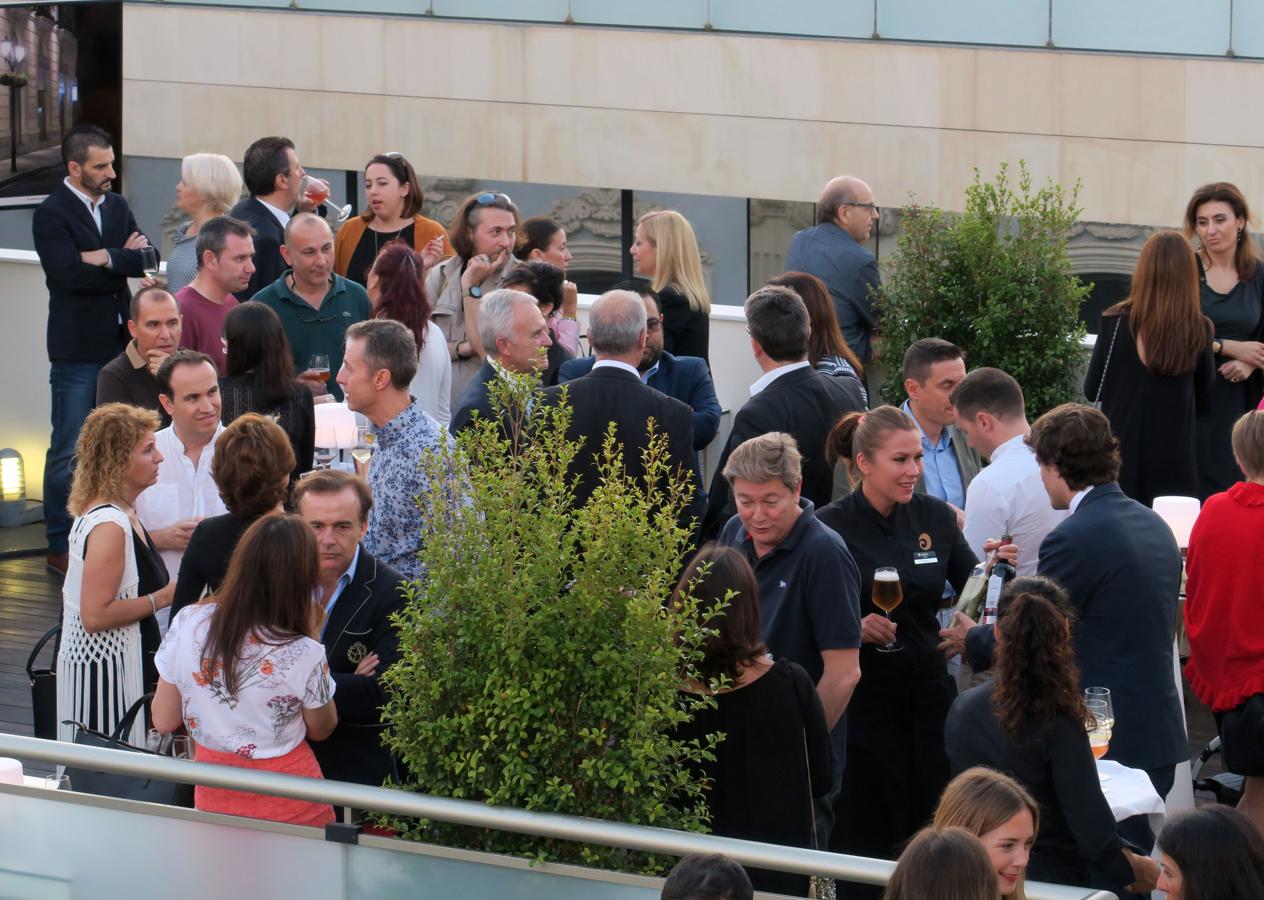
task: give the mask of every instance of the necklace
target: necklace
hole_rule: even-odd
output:
[[[373,232],[374,240],[374,259],[375,261],[379,253],[379,239],[384,237],[386,245],[399,238],[406,225],[393,232],[380,232],[374,229],[368,229]]]

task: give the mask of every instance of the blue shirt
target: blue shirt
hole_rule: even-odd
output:
[[[350,564],[337,581],[325,606],[325,622],[322,626],[321,637],[323,642],[325,629],[332,611],[339,597],[349,584],[352,579],[352,575],[356,568],[360,553],[360,548],[358,544]]]
[[[919,428],[924,455],[924,484],[926,493],[944,500],[960,509],[965,508],[965,486],[962,479],[956,454],[951,442],[950,430],[945,426],[941,431],[939,439],[933,446],[919,423]],[[906,400],[902,406],[903,411],[916,421],[910,410],[909,404]]]

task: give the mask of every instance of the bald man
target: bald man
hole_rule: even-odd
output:
[[[347,327],[371,317],[371,304],[364,287],[333,272],[334,247],[332,231],[324,219],[311,213],[299,213],[286,224],[281,254],[288,268],[275,282],[262,288],[253,299],[271,307],[280,317],[293,353],[296,373],[310,369],[313,355],[327,356],[329,375],[335,375],[341,367]],[[318,393],[328,392],[341,402],[343,393],[332,377],[327,377],[322,390],[315,380],[311,381]]]
[[[840,176],[828,181],[817,203],[817,224],[795,234],[791,242],[786,262],[786,270],[804,272],[820,278],[829,289],[844,338],[863,363],[869,363],[872,357],[871,336],[876,323],[870,292],[881,287],[881,282],[876,257],[863,246],[880,216],[872,191],[866,183],[852,176]]]

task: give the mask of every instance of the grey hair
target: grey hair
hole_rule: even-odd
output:
[[[522,291],[507,289],[499,289],[488,293],[479,306],[479,324],[478,331],[486,352],[491,355],[497,355],[496,345],[498,338],[512,339],[514,330],[515,318],[514,308],[516,304],[525,304],[535,308],[539,305],[534,297]]]
[[[647,330],[646,306],[639,294],[628,290],[613,290],[605,293],[592,305],[589,318],[589,341],[594,351],[610,354],[627,354],[637,349],[641,334]]]
[[[360,339],[364,341],[364,358],[373,371],[385,369],[391,373],[391,385],[398,390],[407,390],[416,374],[419,360],[416,342],[412,332],[401,323],[390,319],[369,319],[351,325],[346,332],[346,340]]]
[[[737,479],[760,484],[778,480],[793,492],[801,482],[802,460],[796,440],[792,435],[781,432],[769,432],[744,441],[731,453],[722,474],[731,485]]]

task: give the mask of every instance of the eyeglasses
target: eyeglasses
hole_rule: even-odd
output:
[[[662,322],[660,318],[650,318],[646,319],[646,326],[647,332],[652,333],[659,331],[662,326]]]
[[[505,194],[496,192],[486,192],[478,194],[474,199],[476,206],[484,206],[493,205],[502,202],[507,206],[512,206],[513,202],[509,196]]]
[[[878,212],[878,206],[873,202],[862,203],[854,202],[845,202],[840,205],[867,209],[871,212]]]

